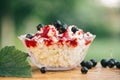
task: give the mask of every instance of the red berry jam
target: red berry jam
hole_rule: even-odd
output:
[[[77,47],[78,45],[78,41],[75,37],[75,39],[69,40],[66,41],[67,46],[73,47]]]
[[[37,46],[37,42],[34,40],[25,40],[25,43],[27,47],[36,47]]]
[[[52,45],[54,43],[53,40],[49,39],[50,40],[44,40],[45,45],[48,46]]]
[[[64,44],[64,40],[62,39],[60,39],[57,43],[58,46],[63,46]]]
[[[49,38],[48,33],[50,29],[50,27],[49,26],[45,26],[43,30],[43,34],[42,32],[41,37]]]
[[[91,40],[86,40],[85,45],[87,45],[91,43]]]

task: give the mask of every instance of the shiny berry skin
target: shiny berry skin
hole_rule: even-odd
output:
[[[102,59],[101,62],[102,67],[107,67],[108,63],[109,62],[105,59]]]
[[[60,20],[57,20],[53,23],[56,28],[59,28],[62,24]]]
[[[46,73],[46,69],[47,71],[46,67],[41,67],[40,69],[41,73]]]
[[[62,31],[63,34],[66,30],[67,28],[67,25],[65,24],[63,24],[61,29]]]
[[[108,62],[108,66],[109,68],[113,68],[115,66],[115,62],[113,60],[109,60]]]
[[[117,62],[116,59],[113,58],[109,59],[115,63]]]
[[[68,25],[64,24],[62,25],[58,28],[56,29],[60,32],[58,33],[61,34],[65,32],[67,28],[67,26]]]
[[[26,38],[31,39],[34,37],[30,34],[28,34],[27,33]]]
[[[91,61],[87,61],[86,63],[86,67],[89,69],[91,69],[93,67],[93,63]]]
[[[38,32],[40,29],[40,28],[44,27],[44,24],[39,24],[37,27]]]
[[[71,30],[74,34],[77,30],[78,31],[79,30],[75,27],[72,27]]]
[[[120,70],[120,62],[116,62],[116,68],[119,68]]]
[[[97,65],[97,61],[94,59],[89,60],[93,63],[93,67],[95,67]]]
[[[82,67],[85,66],[86,66],[86,61],[84,59],[80,64]]]
[[[88,68],[86,67],[82,67],[81,70],[82,73],[85,74],[88,72]]]

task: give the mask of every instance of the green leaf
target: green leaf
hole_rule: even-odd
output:
[[[32,70],[31,67],[26,59],[27,59],[28,56],[27,53],[21,51],[16,49],[14,46],[7,46],[3,48],[2,48],[0,52],[0,76],[7,76],[22,77],[30,77],[33,75],[31,74]]]

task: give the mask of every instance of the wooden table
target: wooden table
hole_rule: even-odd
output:
[[[82,74],[80,70],[80,67],[77,68],[72,70],[66,71],[57,71],[51,72],[53,71],[48,71],[44,74],[41,74],[41,73],[37,67],[33,66],[32,67],[33,71],[32,72],[32,78],[24,78],[8,77],[0,77],[0,80],[120,80],[120,69],[112,68],[102,68],[100,64],[99,64],[94,68],[90,69],[87,74]]]

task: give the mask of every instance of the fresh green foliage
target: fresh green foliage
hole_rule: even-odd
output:
[[[32,76],[31,71],[31,67],[27,61],[28,60],[26,60],[28,56],[27,53],[23,52],[22,53],[19,49],[18,51],[14,46],[7,46],[3,48],[2,48],[0,52],[0,76],[7,76],[22,77],[31,77]]]

